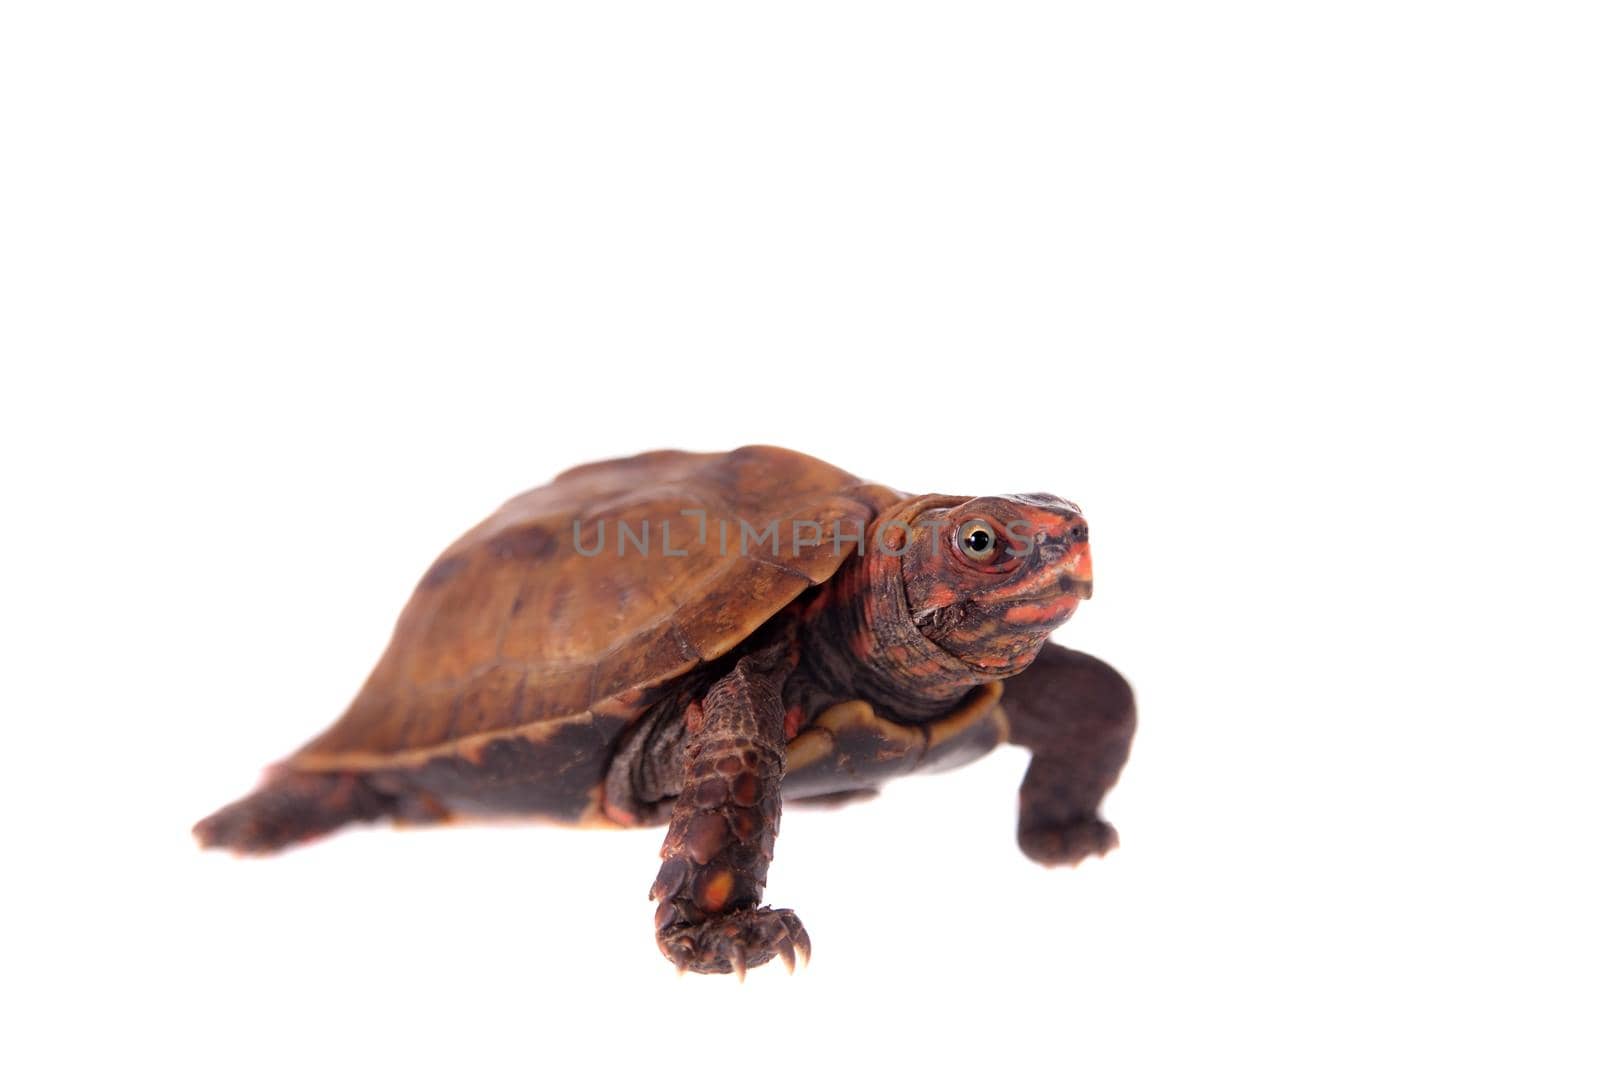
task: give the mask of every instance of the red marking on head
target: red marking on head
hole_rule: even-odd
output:
[[[1035,626],[1046,624],[1058,625],[1071,616],[1080,601],[1079,597],[1067,595],[1051,599],[1017,601],[1006,608],[1003,617],[1006,622],[1021,626]]]

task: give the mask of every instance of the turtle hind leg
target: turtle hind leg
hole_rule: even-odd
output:
[[[258,790],[199,821],[192,830],[203,848],[223,848],[241,854],[270,853],[326,834],[348,823],[373,820],[400,813],[397,799],[374,788],[365,775],[354,773],[313,773],[283,770],[271,776]]]

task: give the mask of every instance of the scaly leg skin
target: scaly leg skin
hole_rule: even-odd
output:
[[[1002,701],[1011,726],[1010,740],[1034,752],[1020,791],[1018,842],[1027,857],[1047,866],[1075,865],[1088,857],[1106,853],[1118,845],[1117,831],[1098,814],[1101,801],[1117,780],[1129,752],[1136,721],[1133,693],[1125,680],[1110,666],[1085,654],[1047,643],[1031,666],[1005,683]]]
[[[681,971],[739,974],[779,956],[792,971],[796,955],[809,956],[809,939],[794,913],[760,906],[780,818],[780,785],[785,767],[784,710],[780,695],[784,673],[757,656],[745,656],[729,674],[713,685],[702,703],[687,710],[684,787],[675,802],[662,854],[663,864],[650,895],[659,902],[656,917],[658,946]]]

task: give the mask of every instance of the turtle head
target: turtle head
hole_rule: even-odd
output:
[[[1093,590],[1087,524],[1077,505],[1047,494],[980,497],[926,508],[916,515],[900,565],[907,606],[920,633],[984,675],[1003,676],[1025,669],[1054,629],[1066,621]]]

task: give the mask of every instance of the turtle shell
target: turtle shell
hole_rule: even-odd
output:
[[[757,446],[716,454],[660,451],[573,468],[547,485],[515,497],[449,547],[424,575],[398,621],[389,647],[342,718],[286,762],[306,770],[415,763],[440,755],[468,754],[499,737],[535,739],[579,718],[600,715],[625,721],[643,710],[630,696],[726,654],[803,592],[833,575],[853,545],[841,551],[832,538],[835,528],[849,536],[900,495],[808,456],[778,448]]]

